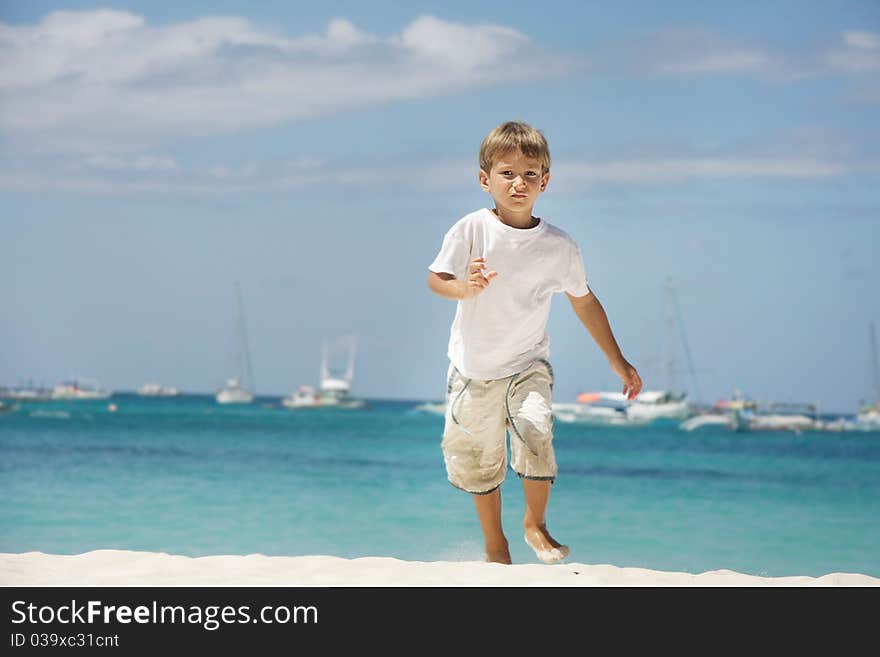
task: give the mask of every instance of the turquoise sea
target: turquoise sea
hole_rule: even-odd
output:
[[[105,401],[24,403],[14,412],[0,415],[0,551],[74,554],[101,548],[156,551],[195,556],[226,554],[385,556],[417,561],[483,559],[482,542],[472,500],[446,482],[440,447],[443,417],[414,410],[419,402],[373,401],[359,410],[288,410],[276,398],[260,398],[251,406],[219,406],[209,395],[161,399],[120,393]],[[554,536],[572,547],[571,561],[691,572],[724,569],[765,576],[810,575],[845,571],[880,577],[880,433],[734,433],[718,428],[685,433],[674,426],[598,428],[556,423],[555,442],[560,473],[551,495],[548,518]],[[538,563],[521,538],[522,488],[512,471],[502,489],[505,525],[515,563]]]

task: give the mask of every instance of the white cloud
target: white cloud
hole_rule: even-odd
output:
[[[389,185],[404,191],[415,184],[418,189],[462,190],[473,189],[476,184],[476,163],[470,160],[436,160],[412,165],[422,173],[414,183],[409,171],[387,163],[372,162],[356,168],[325,159],[306,156],[286,161],[247,162],[238,164],[216,163],[198,167],[187,167],[165,156],[141,155],[128,158],[113,156],[88,157],[85,164],[60,177],[45,169],[26,172],[0,169],[0,188],[12,191],[70,191],[102,195],[122,195],[146,193],[165,193],[197,196],[254,192],[279,192],[302,188],[387,189]],[[774,179],[807,180],[831,179],[857,172],[877,172],[878,166],[849,157],[823,156],[819,153],[799,152],[790,154],[735,154],[704,156],[691,154],[588,160],[566,160],[554,164],[551,185],[556,192],[566,193],[599,184],[634,185],[695,182],[703,180]]]
[[[138,157],[133,161],[132,165],[135,170],[142,171],[173,171],[177,169],[177,164],[173,158],[162,156],[152,156],[146,155]]]
[[[678,77],[717,76],[732,74],[747,74],[783,82],[788,82],[826,76],[862,76],[880,71],[880,33],[862,30],[850,30],[834,35],[833,39],[824,43],[806,43],[781,49],[770,44],[742,42],[712,29],[696,27],[692,28],[669,28],[630,34],[626,39],[603,46],[603,69],[610,71],[626,70],[638,75]]]
[[[85,168],[89,169],[120,172],[127,171],[150,172],[167,172],[177,170],[179,165],[174,159],[168,156],[160,156],[144,154],[129,158],[116,155],[97,154],[86,157],[82,166],[74,165],[70,168],[77,170]]]
[[[766,73],[779,65],[777,59],[763,48],[754,45],[737,42],[726,36],[705,28],[669,28],[631,34],[625,40],[606,47],[606,68],[624,68],[636,74],[675,76],[742,73]]]
[[[406,28],[400,36],[400,42],[403,46],[428,62],[435,62],[441,65],[450,65],[460,70],[477,69],[493,62],[503,62],[504,57],[513,53],[529,43],[528,37],[508,27],[489,25],[466,25],[446,22],[429,16],[419,18]],[[510,69],[518,69],[522,65],[522,61],[510,60],[508,64],[507,75],[511,77]]]
[[[577,182],[651,183],[673,181],[691,181],[705,179],[776,178],[804,179],[827,178],[849,173],[850,168],[842,164],[813,157],[770,157],[726,156],[708,157],[692,156],[688,157],[670,157],[651,159],[618,160],[564,164],[557,168],[559,177],[568,183]]]
[[[761,52],[744,50],[740,51],[732,50],[716,52],[705,52],[691,58],[685,57],[671,61],[656,63],[656,70],[661,73],[686,75],[695,74],[718,73],[753,72],[765,70],[770,62],[769,57]]]
[[[128,168],[128,162],[122,157],[111,155],[96,154],[86,158],[84,163],[86,167],[102,170],[111,171],[119,171]]]
[[[470,25],[448,22],[429,16],[419,17],[397,34],[384,37],[367,33],[342,17],[330,21],[324,34],[293,37],[237,17],[217,16],[163,26],[151,26],[140,16],[122,11],[53,12],[34,26],[14,26],[0,23],[0,50],[5,60],[0,72],[0,135],[12,139],[24,150],[68,149],[81,152],[138,151],[169,138],[213,135],[315,117],[327,113],[400,99],[430,97],[479,85],[519,81],[546,74],[548,62],[555,61],[554,74],[564,74],[574,63],[542,49],[516,30],[499,25]]]
[[[880,34],[871,32],[861,31],[846,31],[841,35],[846,45],[853,48],[875,50],[880,49]]]
[[[837,47],[828,53],[828,62],[831,69],[837,71],[852,74],[862,74],[880,71],[880,34],[871,32],[859,31],[848,31],[841,34],[842,47]]]

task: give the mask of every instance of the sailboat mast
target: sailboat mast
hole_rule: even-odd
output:
[[[320,377],[322,382],[329,378],[330,374],[329,369],[329,359],[327,339],[325,337],[322,341],[322,353],[321,370]]]
[[[244,310],[240,287],[237,282],[235,286],[236,296],[237,318],[237,329],[239,340],[238,358],[239,360],[239,372],[242,380],[242,384],[246,389],[254,390],[254,379],[244,318]],[[244,377],[245,372],[247,376],[246,383]]]
[[[349,357],[346,378],[346,379],[350,384],[353,380],[356,345],[357,335],[351,335],[349,341]]]
[[[667,384],[667,391],[674,394],[677,390],[676,353],[676,340],[675,321],[673,303],[673,290],[671,277],[667,276],[665,284],[665,311],[666,335],[665,364]]]
[[[871,322],[869,326],[869,335],[872,360],[872,365],[874,392],[875,402],[880,403],[880,362],[878,362],[878,352],[876,335],[874,322]]]
[[[699,401],[702,399],[700,390],[685,328],[680,306],[673,290],[673,303],[676,314],[677,323],[679,327],[681,340],[693,386],[693,399]]]

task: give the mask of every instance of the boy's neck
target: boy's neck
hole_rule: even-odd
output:
[[[539,223],[539,219],[535,217],[531,214],[531,209],[518,213],[512,213],[506,210],[496,208],[492,208],[492,213],[503,223],[514,228],[523,229],[529,229],[535,227]]]

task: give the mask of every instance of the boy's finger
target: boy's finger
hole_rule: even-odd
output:
[[[490,280],[498,275],[498,271],[493,270],[486,273],[485,272],[484,277],[488,280]]]

